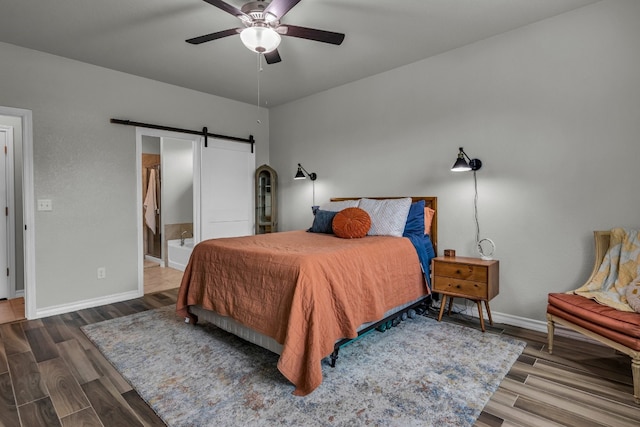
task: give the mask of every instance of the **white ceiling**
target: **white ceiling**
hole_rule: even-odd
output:
[[[345,42],[338,46],[284,36],[279,50],[283,62],[269,65],[263,63],[263,71],[258,73],[257,56],[242,45],[239,36],[233,36],[196,46],[185,43],[186,39],[218,31],[242,26],[237,18],[200,0],[1,0],[0,5],[0,41],[53,54],[248,103],[258,103],[258,79],[260,86],[260,102],[262,106],[274,106],[394,68],[596,2],[594,0],[302,0],[283,18],[282,23],[346,33]],[[239,9],[244,0],[227,0]]]

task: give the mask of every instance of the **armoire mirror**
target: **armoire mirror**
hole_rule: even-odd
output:
[[[275,170],[267,165],[263,165],[256,169],[256,179],[255,187],[256,197],[256,216],[255,220],[256,226],[256,234],[261,234],[275,232],[277,231],[277,174]]]

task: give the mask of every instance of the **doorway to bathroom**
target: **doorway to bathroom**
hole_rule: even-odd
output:
[[[145,294],[178,287],[183,273],[172,267],[168,255],[168,243],[177,239],[192,238],[193,234],[194,210],[193,184],[194,180],[194,144],[200,139],[174,133],[141,128],[138,132],[138,166],[139,170],[138,205],[140,221],[139,232],[142,266],[142,290]]]
[[[166,289],[178,287],[192,249],[199,242],[211,238],[240,236],[253,234],[255,214],[254,207],[255,155],[252,144],[209,137],[207,145],[202,136],[140,127],[136,127],[136,147],[138,171],[138,192],[139,291],[141,295],[148,292],[148,284],[150,275],[160,276],[161,285]],[[144,234],[146,228],[148,233],[154,234],[144,218],[146,209],[154,207],[153,196],[149,198],[145,209],[145,200],[150,187],[149,180],[144,184],[142,177],[152,173],[142,168],[143,142],[144,137],[156,138],[155,145],[159,139],[159,173],[155,174],[161,190],[156,194],[155,205],[159,210],[155,225],[150,219],[156,233],[160,234],[161,257],[154,267],[143,265],[152,257],[145,255]],[[167,278],[162,275],[175,270],[178,274]]]

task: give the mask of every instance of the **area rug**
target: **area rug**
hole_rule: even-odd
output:
[[[342,348],[336,368],[331,368],[327,360],[323,360],[323,383],[310,395],[303,397],[292,396],[293,387],[277,370],[277,355],[240,339],[206,323],[191,326],[175,316],[174,307],[170,306],[82,327],[83,331],[168,426],[359,426],[471,426],[525,346],[523,341],[419,316],[383,333],[375,331]]]

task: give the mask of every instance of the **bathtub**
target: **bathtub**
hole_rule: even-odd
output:
[[[194,238],[188,238],[184,240],[184,246],[181,246],[181,240],[179,239],[167,241],[168,247],[168,267],[176,269],[181,271],[185,271],[187,265],[194,246]]]

